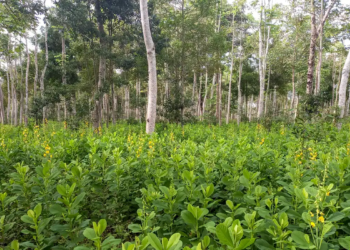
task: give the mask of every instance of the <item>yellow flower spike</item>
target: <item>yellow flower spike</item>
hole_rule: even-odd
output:
[[[326,194],[326,196],[329,196],[330,194],[329,190]]]
[[[46,151],[46,154],[49,154],[49,151]]]
[[[46,157],[46,154],[42,155],[45,157]]]
[[[316,226],[314,222],[311,222],[310,224],[313,229],[315,226]]]
[[[324,223],[325,220],[323,216],[319,217],[318,220],[322,223]]]

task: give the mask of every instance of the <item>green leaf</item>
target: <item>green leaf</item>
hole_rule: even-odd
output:
[[[38,232],[41,233],[47,225],[48,225],[52,218],[45,218],[47,219],[40,220],[38,226]]]
[[[115,246],[119,245],[121,241],[120,239],[116,239],[112,236],[109,236],[108,238],[104,240],[101,246],[102,246],[102,250],[105,250],[110,249],[114,246]]]
[[[128,227],[133,233],[138,233],[142,231],[142,228],[140,224],[129,224]]]
[[[85,195],[84,191],[83,193],[79,194],[75,199],[71,207],[73,209],[77,206],[78,206],[79,203],[84,199]]]
[[[58,193],[62,196],[66,196],[66,190],[65,186],[61,185],[57,185],[56,190],[57,188]]]
[[[11,250],[19,250],[19,244],[18,240],[15,240],[11,242]]]
[[[235,249],[238,250],[242,250],[248,247],[254,243],[255,242],[255,238],[248,238],[241,240],[239,246]]]
[[[101,236],[107,227],[107,223],[105,219],[101,219],[98,223],[98,230],[99,236]]]
[[[275,248],[266,241],[263,239],[258,239],[254,242],[256,243],[254,244],[258,249],[263,250],[274,250]]]
[[[204,249],[207,248],[210,244],[210,237],[209,236],[205,236],[203,240],[202,239],[202,244]]]
[[[216,228],[216,232],[217,236],[222,244],[226,245],[233,248],[234,247],[234,243],[232,239],[229,231],[227,227],[223,224],[219,224]]]
[[[327,218],[327,221],[334,222],[336,222],[344,218],[345,216],[345,214],[340,212],[336,212],[332,214]]]
[[[178,243],[180,239],[181,235],[178,233],[176,233],[171,236],[167,245],[167,249],[171,249],[170,248]]]
[[[90,228],[86,228],[83,233],[83,235],[87,238],[91,240],[95,240],[99,238],[98,237],[95,232],[94,229]]]
[[[310,242],[308,242],[305,238],[305,234],[299,231],[293,231],[291,237],[292,235],[292,238],[297,244],[299,248],[304,249],[313,249],[316,247]]]
[[[79,247],[75,247],[74,250],[90,250],[92,249],[84,246],[77,246]]]
[[[34,224],[34,222],[32,218],[27,215],[23,215],[21,218],[22,221],[26,223],[33,224]]]
[[[185,222],[187,224],[193,227],[197,226],[196,225],[197,220],[196,219],[190,211],[185,210],[181,212],[181,216],[182,218]]]
[[[40,203],[36,205],[34,209],[35,214],[37,218],[41,215],[42,210],[42,206]]]
[[[49,210],[51,214],[62,216],[62,214],[65,214],[66,213],[66,209],[61,206],[58,204],[54,204],[50,206]]]
[[[159,240],[157,236],[155,234],[151,233],[149,233],[148,236],[149,241],[152,246],[157,250],[163,250],[162,245]]]
[[[350,250],[350,236],[348,236],[344,238],[339,238],[339,240],[338,240],[340,245],[344,248],[348,250]]]

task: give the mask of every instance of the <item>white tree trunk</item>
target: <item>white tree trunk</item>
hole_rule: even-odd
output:
[[[341,80],[339,90],[339,101],[338,106],[340,109],[340,118],[343,118],[344,116],[345,105],[346,99],[346,91],[349,77],[350,69],[350,50],[343,68]]]
[[[156,59],[155,46],[153,42],[150,27],[148,13],[147,0],[140,0],[140,4],[141,18],[144,40],[146,47],[147,52],[148,68],[149,77],[148,92],[147,114],[146,121],[146,133],[151,134],[154,132],[155,128],[156,117],[157,97],[157,80],[156,63]]]

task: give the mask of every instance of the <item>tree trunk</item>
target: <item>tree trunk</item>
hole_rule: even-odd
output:
[[[199,86],[197,101],[197,116],[200,117],[201,117],[202,111],[201,113],[201,109],[202,105],[201,106],[202,100],[202,73],[200,73]]]
[[[325,13],[325,14],[319,24],[318,28],[316,28],[316,18],[315,11],[314,0],[311,0],[311,34],[310,45],[309,54],[308,65],[307,82],[307,86],[306,93],[310,95],[311,93],[312,95],[313,84],[314,72],[315,58],[316,42],[318,37],[320,33],[323,28],[325,22],[328,17],[331,10],[337,1],[338,0],[333,0]]]
[[[259,119],[263,115],[264,107],[264,93],[265,83],[264,66],[263,43],[262,26],[264,7],[263,0],[261,0],[261,11],[260,15],[259,34],[259,81],[260,83],[258,103],[258,111],[257,116]]]
[[[34,41],[35,45],[34,50],[34,60],[35,70],[34,87],[34,97],[38,96],[37,95],[37,90],[38,74],[39,76],[38,69],[38,45],[36,29],[36,25],[34,25]]]
[[[99,64],[98,79],[97,88],[98,98],[95,102],[95,118],[94,125],[95,129],[101,126],[102,110],[103,100],[103,96],[102,92],[104,83],[105,75],[105,66],[106,62],[104,52],[105,54],[105,38],[106,36],[105,31],[103,25],[103,20],[101,11],[100,0],[96,0],[95,3],[95,10],[98,28],[99,32],[100,48]]]
[[[227,109],[226,120],[226,124],[230,123],[229,122],[230,115],[231,111],[231,98],[232,80],[233,71],[234,55],[234,21],[235,15],[233,15],[232,22],[232,37],[231,54],[230,71],[229,86],[227,104]]]
[[[150,27],[148,13],[147,0],[140,0],[140,5],[142,28],[147,52],[148,68],[149,75],[148,98],[147,110],[146,125],[146,133],[151,134],[154,132],[155,128],[156,117],[157,97],[157,82],[156,61],[155,46],[153,42]]]
[[[19,120],[19,124],[22,124],[24,120],[23,117],[23,105],[24,101],[23,90],[23,67],[22,54],[22,50],[19,54],[20,62],[20,81],[19,86],[20,98],[19,109],[20,115]],[[21,43],[21,38],[20,41]]]
[[[10,119],[11,121],[10,114],[11,100],[10,83],[9,71],[11,70],[9,62],[7,64],[7,69],[8,69],[6,73],[7,79],[7,90],[8,94],[7,107],[7,123],[10,124]]]
[[[29,93],[28,86],[29,74],[30,60],[30,56],[28,48],[28,44],[27,37],[26,35],[26,44],[27,62],[26,70],[25,83],[25,116],[24,120],[26,127],[28,124],[28,99]]]
[[[197,76],[196,72],[194,72],[193,81],[192,95],[191,100],[193,104],[194,100],[194,99],[196,91],[197,85],[196,87],[197,83]]]
[[[219,126],[221,126],[221,87],[222,81],[221,70],[219,70],[219,73],[217,75],[217,89],[216,98],[217,96],[216,105],[216,114]]]
[[[206,108],[206,103],[208,91],[208,71],[206,66],[205,84],[205,92],[203,100],[202,115],[202,119],[204,119],[205,112]]]
[[[338,106],[340,109],[340,118],[343,118],[344,116],[345,105],[346,99],[346,91],[349,77],[350,69],[350,50],[349,52],[346,60],[342,71],[342,75],[339,90],[339,101]]]
[[[45,43],[45,64],[41,74],[40,81],[40,86],[41,98],[44,99],[44,86],[45,74],[47,69],[48,63],[48,41],[47,43],[48,37],[48,28],[46,11],[45,0],[44,2],[45,15],[44,17],[45,29],[44,33]],[[44,101],[43,113],[43,117],[42,118],[44,123],[46,116],[46,106]]]
[[[61,42],[62,46],[62,84],[64,87],[67,83],[66,76],[66,48],[65,43],[64,30],[62,30]],[[67,98],[63,97],[63,101],[64,115],[64,119],[66,122],[67,116],[67,110],[66,99]]]
[[[242,58],[241,52],[240,51],[239,66],[239,75],[237,84],[238,94],[238,98],[237,115],[237,125],[240,125],[242,112],[242,94],[241,87],[242,71],[243,67]]]
[[[4,99],[3,95],[2,86],[3,82],[0,82],[0,123],[4,124],[5,122],[5,118],[4,103]]]

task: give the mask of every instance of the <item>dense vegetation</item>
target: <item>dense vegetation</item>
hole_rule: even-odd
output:
[[[149,81],[146,47],[144,42],[139,0],[1,0],[0,8],[0,122],[14,125],[25,124],[31,119],[42,123],[45,119],[70,122],[87,120],[97,128],[102,124],[125,120],[146,121],[147,99],[152,93],[157,99],[157,120],[184,123],[195,120],[204,120],[218,123],[248,121],[268,117],[281,117],[293,121],[302,104],[307,102],[323,111],[341,109],[341,117],[349,114],[350,100],[347,86],[348,80],[343,70],[350,71],[349,30],[350,8],[347,0],[147,0],[150,26],[155,47],[156,67],[153,78]],[[148,82],[155,84],[157,79],[156,91],[150,91]]]
[[[255,124],[228,125],[220,127],[201,124],[180,126],[164,124],[157,124],[157,133],[150,136],[144,133],[144,126],[123,124],[95,130],[87,123],[74,130],[70,130],[70,124],[49,122],[40,126],[16,127],[5,125],[0,126],[0,245],[6,249],[169,249],[258,249],[262,250],[283,249],[350,249],[350,197],[349,184],[350,125],[345,123],[340,131],[330,123],[306,124],[301,122],[294,125],[273,124],[270,128]]]

